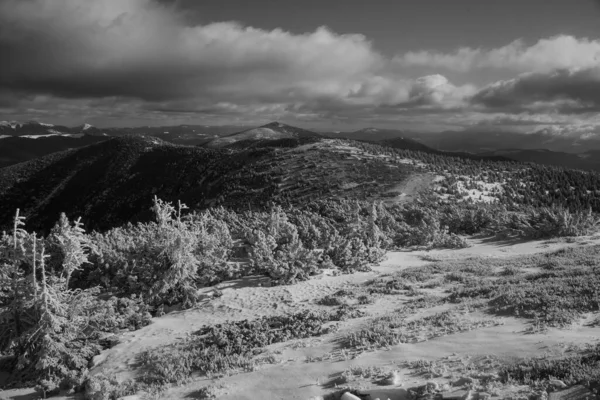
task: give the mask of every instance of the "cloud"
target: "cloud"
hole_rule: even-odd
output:
[[[183,122],[192,119],[208,124],[251,123],[282,118],[291,121],[343,121],[349,124],[388,124],[392,126],[409,126],[413,129],[444,129],[468,126],[495,114],[533,113],[556,120],[562,112],[582,112],[599,104],[597,80],[592,63],[600,52],[599,42],[564,35],[542,40],[529,47],[519,40],[496,50],[461,49],[454,53],[416,52],[392,59],[378,53],[365,35],[336,33],[326,27],[303,33],[293,33],[281,29],[265,30],[234,22],[194,23],[181,10],[157,0],[0,0],[0,113],[9,118],[93,122],[99,124],[143,124]],[[510,80],[496,82],[479,89],[471,84],[455,84],[442,74],[408,77],[402,66],[427,65],[461,71],[477,68],[507,68],[518,72],[534,71]]]
[[[359,34],[337,34],[325,27],[303,34],[293,34],[280,29],[266,30],[249,27],[233,22],[222,22],[203,25],[190,25],[179,11],[151,0],[101,0],[90,2],[75,0],[5,0],[0,5],[0,52],[7,61],[0,63],[0,91],[18,93],[27,96],[43,95],[69,99],[122,98],[129,104],[134,99],[145,101],[145,110],[201,112],[219,109],[215,104],[232,104],[236,107],[220,107],[225,111],[314,109],[318,107],[345,108],[389,106],[420,107],[455,107],[473,90],[470,86],[456,87],[439,75],[410,80],[392,72],[389,66],[390,61],[374,50],[367,38]]]
[[[505,46],[493,49],[472,48],[464,47],[450,53],[431,51],[417,51],[399,55],[394,58],[395,63],[402,66],[424,66],[464,72],[476,69],[490,68],[495,69],[507,69],[522,72],[550,72],[556,69],[583,68],[591,68],[600,64],[600,40],[591,40],[587,38],[578,38],[568,35],[559,35],[542,39],[529,47],[523,40],[517,40]]]
[[[0,64],[0,86],[18,90],[47,93],[67,97],[99,97],[117,95],[153,100],[193,97],[199,93],[241,96],[245,93],[266,98],[286,94],[293,98],[293,91],[342,91],[356,77],[378,69],[382,61],[363,35],[338,35],[323,27],[309,33],[297,35],[277,29],[269,31],[248,27],[232,22],[226,22],[189,26],[178,12],[149,0],[104,0],[89,2],[74,0],[10,0],[0,3],[0,52],[7,61]]]
[[[546,112],[540,113],[528,111],[516,113],[494,112],[471,113],[468,129],[473,131],[492,132],[502,131],[529,134],[537,133],[547,136],[578,136],[584,139],[588,139],[592,137],[592,133],[600,132],[600,116],[596,113],[592,112],[583,114],[563,114],[556,112]]]
[[[472,99],[473,103],[492,108],[543,110],[557,110],[563,112],[587,112],[600,109],[600,67],[584,69],[567,69],[557,70],[550,73],[527,73],[513,79],[495,82],[481,89]]]
[[[464,101],[476,92],[476,88],[471,85],[466,85],[458,87],[449,82],[447,78],[441,75],[437,74],[422,77],[415,80],[412,85],[409,98],[412,103],[416,104],[451,108],[455,107],[459,107],[464,104]]]

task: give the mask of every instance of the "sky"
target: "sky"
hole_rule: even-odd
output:
[[[415,131],[475,130],[482,131],[543,132],[554,135],[573,135],[586,139],[600,133],[600,1],[588,0],[256,0],[0,0],[0,120],[28,120],[67,125],[90,123],[98,127],[191,124],[214,125],[259,125],[276,120],[316,130],[352,130],[367,127],[392,128]]]

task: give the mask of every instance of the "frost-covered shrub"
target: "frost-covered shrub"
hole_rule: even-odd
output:
[[[530,207],[520,211],[505,212],[497,215],[493,224],[490,228],[491,232],[509,237],[514,236],[529,238],[540,238],[561,237],[589,235],[597,232],[600,228],[600,218],[590,210],[577,212],[572,212],[565,208],[560,207],[546,208],[534,208]]]
[[[196,281],[201,262],[198,257],[200,238],[195,229],[191,229],[181,218],[181,211],[186,207],[180,203],[177,210],[171,204],[155,199],[154,209],[158,222],[133,225],[114,229],[104,234],[98,234],[94,237],[96,245],[95,268],[90,273],[90,279],[103,284],[108,288],[127,294],[135,294],[140,296],[149,304],[156,306],[163,304],[183,303],[185,305],[193,305],[197,299]]]
[[[251,244],[250,257],[254,272],[269,275],[276,283],[285,284],[308,279],[309,276],[317,273],[319,268],[318,261],[318,253],[314,250],[307,249],[300,240],[296,227],[287,220],[287,215],[278,207],[272,211],[270,215],[266,233],[256,231],[250,234],[248,238]]]

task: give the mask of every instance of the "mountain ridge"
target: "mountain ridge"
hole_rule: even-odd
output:
[[[316,132],[275,121],[256,127],[243,127],[232,125],[215,126],[182,124],[173,126],[106,128],[98,128],[86,123],[73,127],[69,127],[34,121],[0,121],[0,168],[42,156],[53,152],[82,147],[115,137],[131,135],[149,135],[171,143],[212,147],[259,147],[274,140],[287,147],[294,141],[327,137],[374,142],[393,147],[439,153],[451,153],[465,157],[506,159],[579,169],[600,171],[600,162],[596,162],[595,154],[600,150],[600,140],[586,139],[586,147],[582,148],[582,140],[573,137],[556,135],[543,131],[527,134],[508,132],[448,131],[437,133],[420,133],[395,129],[370,127],[348,132]]]
[[[262,140],[296,139],[311,138],[318,138],[324,136],[315,132],[274,121],[270,123],[261,126],[222,136],[206,143],[205,146],[215,148],[229,146],[241,141]]]

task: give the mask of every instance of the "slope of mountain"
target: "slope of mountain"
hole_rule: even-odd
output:
[[[276,146],[244,149],[211,149],[194,146],[175,145],[149,136],[126,136],[109,140],[79,149],[56,153],[27,162],[0,169],[0,228],[8,227],[16,207],[26,216],[28,227],[37,231],[46,231],[53,226],[62,210],[72,217],[82,216],[88,228],[103,230],[130,221],[149,219],[151,215],[150,206],[154,195],[169,201],[179,200],[194,208],[203,208],[220,204],[236,208],[265,207],[271,202],[283,204],[303,204],[315,198],[344,197],[363,199],[375,198],[403,180],[410,166],[390,162],[389,158],[363,155],[359,153],[349,154],[345,147],[324,139],[317,139],[310,143],[281,147],[278,141],[271,142]]]
[[[433,133],[414,132],[389,129],[366,128],[357,131],[329,133],[328,136],[358,140],[376,142],[392,147],[418,150],[427,152],[450,153],[464,157],[475,158],[480,157],[501,160],[511,159],[516,161],[537,163],[545,165],[552,165],[570,168],[600,171],[600,161],[597,162],[592,152],[600,150],[600,138],[591,137],[584,140],[579,137],[566,135],[559,135],[543,130],[528,134],[512,132],[497,132],[481,131],[474,129],[462,131],[448,131]]]
[[[119,127],[107,128],[98,128],[86,123],[75,127],[69,127],[44,123],[33,121],[26,122],[10,121],[0,121],[0,138],[14,136],[26,137],[51,136],[79,137],[84,135],[95,136],[115,136],[138,135],[148,135],[162,138],[174,142],[182,142],[179,144],[196,144],[208,141],[213,138],[237,132],[245,128],[241,126],[234,126],[230,125],[220,126],[196,125],[162,126]]]
[[[38,232],[47,232],[54,224],[62,210],[71,218],[81,216],[88,229],[104,230],[124,223],[150,219],[152,199],[155,195],[167,201],[180,200],[195,210],[220,205],[237,209],[266,209],[272,204],[307,206],[317,199],[344,199],[401,201],[403,182],[414,173],[443,178],[443,187],[433,179],[428,180],[432,190],[444,199],[457,193],[477,201],[494,198],[513,204],[544,206],[565,205],[578,209],[600,210],[600,174],[513,162],[502,162],[504,156],[494,155],[500,162],[481,156],[394,148],[373,143],[314,137],[251,141],[240,148],[208,148],[172,144],[153,137],[137,135],[111,139],[79,149],[60,152],[19,164],[0,169],[0,230],[9,228],[15,209],[20,208],[29,228]]]
[[[0,140],[0,168],[41,157],[51,153],[77,148],[104,141],[108,137],[100,136],[82,135],[78,137],[62,136],[50,136],[38,135],[33,137],[27,136],[11,136]]]
[[[371,143],[375,143],[382,146],[390,147],[395,149],[415,151],[461,158],[473,160],[496,161],[509,161],[514,160],[509,157],[493,154],[475,154],[464,152],[458,152],[442,151],[433,149],[416,140],[402,137],[398,137],[393,139],[382,140],[377,142],[369,142]]]
[[[239,132],[214,139],[205,144],[206,147],[215,148],[229,146],[239,142],[262,140],[260,141],[299,138],[318,138],[323,136],[317,133],[277,122],[273,122],[256,128],[249,129]]]
[[[13,121],[0,121],[0,137],[26,137],[30,138],[58,136],[71,137],[80,137],[84,135],[88,135],[101,134],[99,129],[88,124],[84,124],[76,127],[69,127],[34,121],[23,122]]]
[[[474,153],[490,152],[509,148],[513,149],[530,150],[546,149],[557,152],[574,153],[580,153],[590,150],[600,150],[600,137],[593,136],[584,138],[577,136],[556,134],[545,130],[541,130],[526,134],[514,132],[481,130],[475,128],[461,131],[446,131],[433,133],[408,131],[393,129],[367,128],[355,131],[327,133],[331,137],[371,141],[384,141],[401,137],[416,140],[434,149],[444,151]]]
[[[396,138],[382,140],[378,143],[382,145],[400,149],[429,152],[434,152],[437,151],[416,140],[408,138],[400,137],[394,137]]]
[[[220,126],[190,125],[147,127],[98,128],[88,124],[72,127],[68,127],[39,122],[0,121],[0,168],[26,161],[58,151],[81,147],[115,137],[135,135],[149,135],[176,144],[202,146],[213,148],[237,148],[272,146],[288,147],[300,145],[306,141],[327,137],[374,142],[394,148],[455,155],[472,159],[512,160],[596,171],[600,170],[600,164],[594,151],[600,151],[600,141],[592,137],[585,140],[568,136],[553,135],[545,131],[528,134],[509,132],[450,131],[435,133],[420,133],[389,129],[367,128],[351,132],[318,133],[276,122],[254,128],[247,128],[231,125]]]
[[[353,140],[370,141],[379,141],[395,139],[401,137],[405,135],[405,131],[390,129],[369,128],[366,128],[355,131],[347,132],[334,132],[326,134],[331,137],[337,138],[341,138]]]
[[[583,153],[576,154],[572,153],[558,152],[545,149],[502,149],[491,152],[480,153],[483,156],[503,156],[517,161],[534,163],[538,164],[547,165],[559,166],[572,169],[576,169],[600,171],[600,150],[594,150]]]
[[[142,127],[113,128],[103,129],[103,132],[111,136],[140,135],[147,135],[159,138],[165,141],[177,144],[194,145],[200,145],[208,142],[212,139],[238,132],[249,127],[229,125],[219,126],[197,125],[180,125],[176,126]]]
[[[202,182],[211,178],[208,168],[222,156],[213,151],[192,147],[184,147],[170,144],[155,138],[140,136],[115,138],[80,149],[55,153],[45,157],[5,168],[0,170],[0,196],[4,205],[0,211],[0,220],[5,224],[16,207],[20,207],[28,218],[29,225],[37,229],[50,227],[61,210],[77,215],[83,215],[87,220],[96,221],[91,227],[100,229],[131,218],[135,220],[150,215],[148,199],[155,194],[168,198],[178,197],[195,205],[203,199],[210,187]],[[223,169],[228,164],[222,163]]]
[[[28,122],[6,121],[0,121],[0,168],[26,161],[55,152],[78,148],[109,139],[111,137],[118,137],[130,135],[152,135],[165,141],[177,144],[198,145],[204,143],[222,135],[240,131],[240,126],[210,126],[188,125],[161,127],[109,128],[98,128],[88,124],[84,124],[74,127],[68,127],[32,121]]]
[[[600,149],[600,139],[590,138],[584,140],[579,137],[566,135],[557,135],[542,131],[526,134],[511,132],[495,132],[472,130],[465,131],[448,131],[436,133],[409,133],[408,136],[436,149],[448,151],[461,151],[473,153],[479,153],[505,149],[537,150],[544,149],[557,152],[574,153]]]

